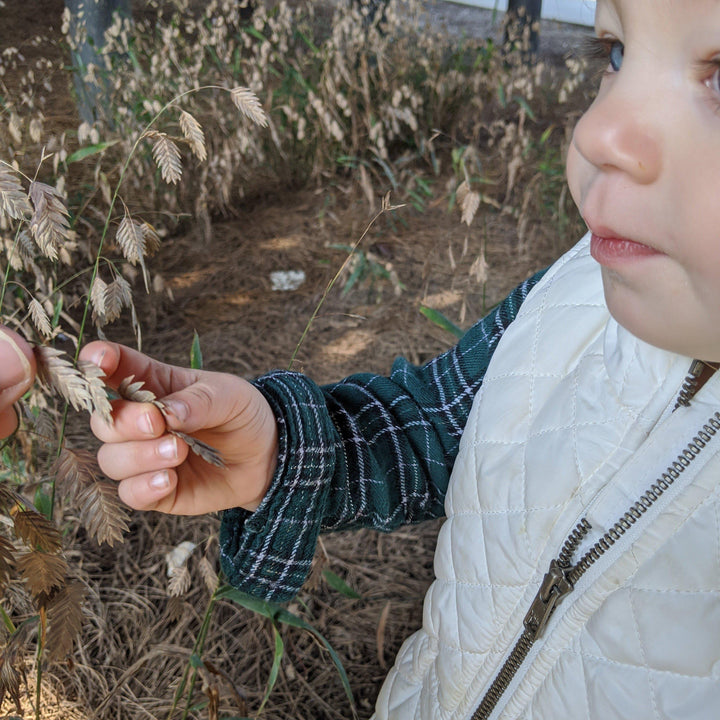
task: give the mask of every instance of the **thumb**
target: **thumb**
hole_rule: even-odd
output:
[[[197,371],[188,370],[162,363],[136,350],[120,344],[104,341],[94,341],[85,346],[80,352],[80,359],[91,362],[99,366],[105,374],[105,381],[110,387],[117,388],[126,378],[133,376],[136,381],[142,381],[146,389],[151,391],[159,398],[192,384],[197,379]]]
[[[195,371],[196,380],[183,389],[160,398],[167,412],[166,418],[169,427],[191,433],[205,429],[217,428],[228,425],[236,426],[252,399],[252,387],[239,377],[224,373]],[[228,426],[228,431],[235,428]]]
[[[12,433],[17,425],[17,419],[11,407],[29,388],[34,380],[36,368],[35,359],[30,345],[14,332],[2,326],[0,330],[0,438],[5,437]]]
[[[7,407],[16,401],[31,386],[35,376],[36,366],[31,346],[16,333],[2,326],[0,330],[0,408]]]

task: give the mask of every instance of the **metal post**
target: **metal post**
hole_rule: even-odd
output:
[[[101,68],[101,51],[104,44],[104,34],[111,25],[115,14],[119,13],[125,17],[131,17],[130,0],[64,0],[71,15],[69,34],[72,43],[75,38],[80,38],[79,43],[73,49],[73,60],[76,67],[74,83],[77,95],[79,113],[83,121],[91,123],[97,119],[104,104],[102,97],[105,93],[101,72],[96,74],[97,82],[86,82],[85,77],[90,64]]]
[[[537,54],[539,46],[539,25],[541,14],[542,0],[508,0],[508,8],[505,20],[504,46],[509,49],[515,48],[527,36],[528,45],[522,47],[523,57],[528,61]]]

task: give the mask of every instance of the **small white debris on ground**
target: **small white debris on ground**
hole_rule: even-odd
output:
[[[197,545],[189,541],[184,541],[164,555],[167,565],[167,576],[171,578],[184,567],[188,559]]]
[[[270,273],[271,286],[273,291],[292,291],[297,289],[305,282],[306,278],[305,272],[301,270],[288,270],[286,271],[275,271]]]

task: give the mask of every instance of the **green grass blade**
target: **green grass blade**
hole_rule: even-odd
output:
[[[420,313],[438,326],[454,335],[459,339],[463,337],[465,333],[460,327],[455,324],[439,311],[435,309],[424,306],[420,306]]]
[[[290,612],[280,604],[258,599],[237,590],[226,584],[216,592],[216,599],[224,599],[231,600],[245,608],[269,618],[275,623],[283,623],[309,632],[324,646],[336,668],[354,716],[356,715],[356,706],[354,698],[346,672],[342,663],[336,652],[322,634],[306,621]]]
[[[203,359],[199,337],[197,331],[194,331],[190,355],[190,365],[192,369],[203,369]]]
[[[267,682],[266,690],[260,706],[258,710],[258,714],[262,713],[264,707],[271,694],[278,677],[282,658],[284,654],[284,643],[276,623],[273,621],[272,625],[275,644],[273,662]]]
[[[66,159],[66,164],[68,165],[82,160],[88,157],[102,152],[115,144],[120,140],[113,140],[111,141],[106,141],[81,148],[70,155]]]
[[[345,582],[344,580],[334,573],[327,569],[325,569],[322,574],[329,586],[343,595],[352,599],[362,599],[362,596]]]

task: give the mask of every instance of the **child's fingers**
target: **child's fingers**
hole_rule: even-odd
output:
[[[18,423],[18,418],[14,409],[11,407],[0,412],[0,438],[6,438],[14,432]]]
[[[91,342],[81,350],[80,359],[91,362],[99,366],[105,374],[105,383],[116,389],[123,380],[131,376],[137,381],[142,381],[146,388],[160,397],[191,384],[196,378],[198,372],[176,367],[159,362],[131,348],[119,344],[102,341]]]
[[[165,421],[159,409],[151,403],[141,403],[123,400],[115,400],[113,404],[113,423],[106,423],[100,415],[96,413],[92,414],[90,423],[92,431],[99,440],[105,443],[115,443],[133,440],[145,440],[158,437],[165,433],[166,427]]]
[[[174,504],[175,496],[178,480],[177,473],[172,469],[164,469],[159,471],[144,473],[121,481],[118,486],[118,493],[120,498],[125,504],[134,509],[144,511],[155,510],[167,513]]]
[[[93,363],[102,369],[107,379],[114,375],[119,364],[120,354],[117,344],[104,341],[93,341],[82,348],[79,356],[79,360]]]
[[[150,473],[178,466],[187,458],[188,449],[187,444],[173,435],[167,434],[159,438],[146,441],[135,441],[120,443],[111,443],[103,445],[98,452],[98,462],[101,469],[108,477],[114,480],[122,480],[142,474]]]
[[[36,367],[35,359],[30,345],[14,332],[2,326],[0,330],[0,438],[4,438],[11,434],[17,427],[17,416],[12,406],[30,387],[34,379]]]
[[[0,409],[5,409],[14,403],[31,385],[34,379],[36,366],[34,356],[30,347],[21,337],[6,328],[0,328]]]

